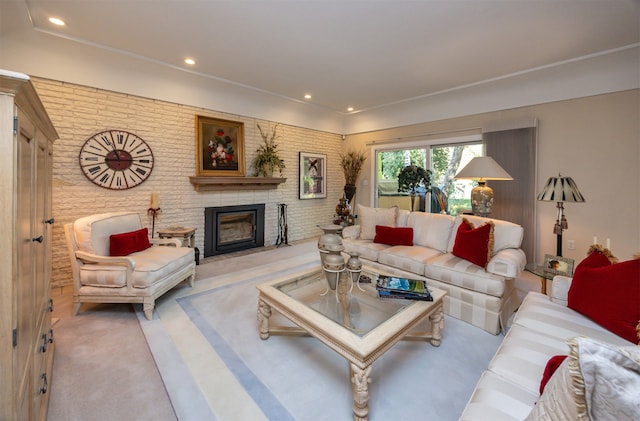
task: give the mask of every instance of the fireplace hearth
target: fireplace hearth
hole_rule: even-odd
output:
[[[205,207],[204,257],[239,251],[264,245],[264,204],[217,207]]]

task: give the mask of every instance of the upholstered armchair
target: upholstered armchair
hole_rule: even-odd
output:
[[[78,313],[83,303],[142,303],[145,317],[151,321],[156,299],[186,279],[192,287],[195,276],[195,260],[194,249],[181,246],[179,239],[149,239],[147,227],[143,229],[139,213],[116,212],[93,215],[81,218],[72,223],[65,224],[65,232],[73,275],[73,316]]]

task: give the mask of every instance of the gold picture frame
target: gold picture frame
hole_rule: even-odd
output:
[[[244,123],[196,115],[196,132],[197,136],[196,151],[196,176],[245,176],[245,152]]]

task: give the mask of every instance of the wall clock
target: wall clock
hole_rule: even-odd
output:
[[[118,190],[128,189],[137,186],[146,180],[152,172],[154,161],[152,150],[144,140],[135,134],[120,130],[108,130],[96,134],[87,139],[80,150],[79,157],[80,167],[87,178],[98,186],[109,189]]]

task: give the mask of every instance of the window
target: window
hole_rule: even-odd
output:
[[[452,215],[456,215],[460,212],[471,208],[470,201],[470,193],[475,183],[469,180],[453,180],[454,175],[474,157],[484,155],[484,148],[479,135],[460,138],[453,138],[438,142],[430,141],[408,144],[394,144],[393,148],[375,149],[376,165],[375,205],[379,207],[387,207],[398,205],[401,209],[414,210],[437,213],[443,210]],[[426,191],[424,186],[417,187],[413,205],[409,192],[398,192],[398,175],[401,169],[411,164],[432,170],[430,193]]]

